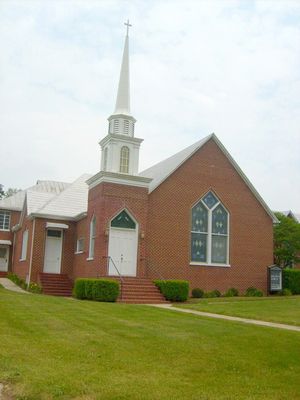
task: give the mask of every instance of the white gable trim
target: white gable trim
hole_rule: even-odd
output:
[[[69,227],[69,225],[61,223],[59,223],[47,222],[46,225],[46,229],[50,228],[61,229],[68,229]]]

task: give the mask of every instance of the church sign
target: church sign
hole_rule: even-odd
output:
[[[282,268],[277,265],[273,265],[268,268],[269,282],[269,291],[270,293],[277,292],[282,290]]]

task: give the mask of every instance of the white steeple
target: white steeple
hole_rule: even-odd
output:
[[[127,27],[127,31],[125,39],[125,43],[124,48],[121,68],[120,75],[118,90],[116,104],[114,114],[121,114],[130,115],[130,86],[129,63],[129,39],[128,32],[130,25],[128,20],[125,24]]]
[[[129,65],[129,38],[128,33],[130,25],[128,20],[125,24],[127,28],[121,67],[119,83],[115,109],[114,113],[108,118],[109,124],[107,136],[100,141],[100,145],[102,150],[101,171],[133,175],[138,175],[138,170],[139,152],[140,144],[144,140],[134,137],[135,118],[130,114],[130,88]]]

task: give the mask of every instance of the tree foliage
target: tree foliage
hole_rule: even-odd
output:
[[[4,185],[2,184],[0,184],[0,199],[9,197],[15,194],[21,190],[22,189],[12,188],[8,188],[7,191],[4,191]]]
[[[274,259],[275,263],[283,267],[292,267],[295,263],[300,262],[300,224],[289,217],[287,217],[280,213],[275,213],[280,223],[274,226]]]

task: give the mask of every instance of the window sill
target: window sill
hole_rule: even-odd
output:
[[[27,260],[25,259],[19,259],[19,262],[23,262]]]
[[[193,266],[200,266],[211,267],[215,267],[228,268],[232,266],[229,264],[217,264],[209,263],[211,264],[204,263],[194,262],[190,262],[190,265]]]
[[[6,232],[10,232],[10,229],[0,229],[0,231]]]
[[[85,260],[90,261],[94,260],[94,258],[91,258],[89,257]]]
[[[75,255],[79,254],[83,254],[83,251],[77,251],[74,253]]]

